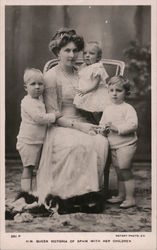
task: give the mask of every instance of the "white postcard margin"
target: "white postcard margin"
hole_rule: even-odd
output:
[[[157,128],[157,58],[157,20],[156,15],[157,11],[156,4],[156,0],[120,0],[122,1],[116,0],[90,0],[82,1],[76,0],[75,2],[64,0],[56,1],[58,0],[46,0],[48,1],[40,0],[7,0],[1,1],[0,4],[0,35],[1,39],[0,48],[1,65],[0,70],[0,77],[1,81],[0,86],[0,118],[1,122],[0,129],[0,171],[1,175],[0,190],[0,203],[1,239],[1,245],[0,249],[5,250],[13,249],[17,250],[30,249],[84,249],[92,249],[127,250],[153,250],[157,249],[156,241],[157,227],[157,215],[156,211],[157,205],[156,206],[157,198],[156,189],[157,173],[156,169],[157,163],[157,136],[156,132]],[[4,9],[5,5],[79,5],[151,5],[152,12],[151,13],[151,33],[152,65],[152,232],[135,232],[131,233],[127,232],[120,232],[112,233],[108,232],[102,233],[46,233],[6,233],[5,230],[5,188],[5,32]],[[129,241],[131,238],[131,243],[113,243],[113,240],[124,239]],[[37,243],[37,240],[49,241],[47,243]],[[91,243],[94,238],[95,242]],[[110,239],[110,243],[106,242]]]

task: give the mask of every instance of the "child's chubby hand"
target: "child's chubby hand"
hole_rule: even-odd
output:
[[[83,96],[88,93],[88,91],[84,89],[84,90],[76,88],[75,89],[76,93],[80,96]]]
[[[104,135],[104,132],[105,128],[98,126],[95,127],[89,131],[90,136],[91,135],[95,135],[100,134]]]
[[[57,119],[59,118],[62,117],[62,114],[58,111],[55,112],[56,118]]]
[[[98,126],[95,130],[97,134],[100,134],[104,136],[108,136],[106,135],[110,132],[108,126],[100,126],[102,125]]]
[[[100,81],[101,77],[102,76],[98,73],[94,74],[96,73],[92,73],[90,79],[92,80],[90,81],[95,81],[97,83]]]
[[[88,134],[92,136],[94,136],[98,133],[96,133],[95,129],[90,129],[92,130],[89,130]]]
[[[106,125],[111,131],[117,133],[118,132],[118,128],[114,125],[113,126],[112,122],[108,122]]]

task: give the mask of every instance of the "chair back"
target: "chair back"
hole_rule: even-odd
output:
[[[102,59],[101,61],[103,64],[109,76],[119,75],[123,75],[124,74],[125,64],[123,61],[118,60],[106,59]],[[45,64],[44,68],[43,73],[45,73],[50,69],[58,64],[59,60],[57,59],[54,59],[50,60]],[[76,64],[78,66],[80,66],[83,62],[83,60],[81,59],[77,59]]]

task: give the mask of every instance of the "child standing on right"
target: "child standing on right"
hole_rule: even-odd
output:
[[[125,98],[130,92],[130,85],[126,79],[121,76],[115,76],[111,77],[108,83],[108,88],[109,94],[112,104],[106,107],[101,118],[100,123],[101,128],[100,131],[102,134],[106,126],[110,131],[107,135],[109,142],[111,150],[111,156],[112,164],[116,171],[118,179],[118,196],[114,196],[107,201],[113,203],[121,203],[119,208],[127,208],[135,206],[134,189],[135,189],[134,178],[131,170],[132,162],[136,150],[137,144],[136,146],[137,139],[136,132],[138,125],[138,120],[136,112],[134,108],[129,104],[125,103]]]
[[[24,73],[24,87],[27,94],[21,102],[21,116],[22,120],[19,133],[17,137],[17,143],[16,147],[20,154],[23,165],[23,171],[21,179],[21,187],[22,191],[28,192],[32,191],[32,187],[33,169],[38,166],[39,161],[43,142],[45,138],[46,132],[46,125],[51,125],[54,121],[62,115],[58,112],[54,113],[50,113],[46,114],[45,105],[42,100],[42,96],[44,89],[44,80],[43,75],[41,71],[37,69],[32,68],[30,69],[26,69]]]

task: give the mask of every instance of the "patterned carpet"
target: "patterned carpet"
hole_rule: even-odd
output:
[[[73,232],[151,232],[151,169],[150,164],[145,163],[145,164],[139,163],[141,164],[134,164],[133,169],[134,174],[136,183],[136,193],[135,191],[137,206],[127,209],[120,209],[118,204],[113,205],[106,203],[104,211],[102,214],[92,214],[78,213],[58,216],[46,217],[34,215],[33,222],[29,223],[18,223],[12,220],[6,220],[6,232]],[[17,161],[8,161],[6,164],[6,199],[13,198],[17,192],[20,188],[20,179],[22,168],[21,163]],[[111,167],[110,176],[110,188],[113,193],[116,189],[116,176],[114,171]]]

